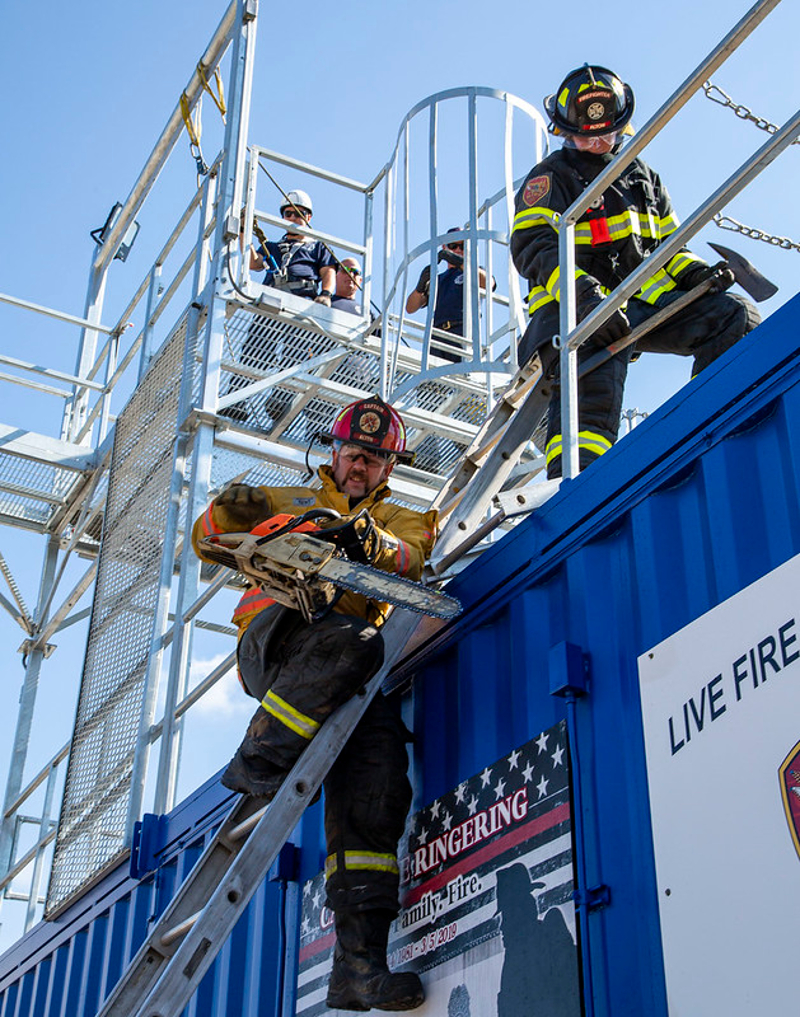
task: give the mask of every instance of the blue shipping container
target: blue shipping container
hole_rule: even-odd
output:
[[[630,435],[472,564],[448,588],[464,603],[464,614],[404,666],[406,716],[413,719],[415,809],[450,792],[460,783],[560,721],[568,728],[572,773],[572,819],[585,1012],[596,1017],[666,1017],[668,1012],[649,803],[637,657],[800,552],[800,297],[794,299],[633,431]],[[142,940],[150,918],[160,913],[231,801],[212,780],[168,817],[147,820],[137,864],[148,873],[137,880],[123,868],[108,876],[55,921],[38,925],[0,959],[0,1017],[91,1017]],[[272,878],[263,884],[188,1010],[192,1014],[292,1014],[303,883],[320,871],[323,854],[319,805],[308,812]]]

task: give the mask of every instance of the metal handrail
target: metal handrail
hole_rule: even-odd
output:
[[[575,253],[574,235],[576,222],[585,211],[624,170],[686,103],[702,84],[742,43],[778,4],[781,0],[759,0],[698,66],[607,167],[561,216],[559,224],[559,268],[561,283],[559,318],[560,373],[561,395],[562,473],[567,479],[576,476],[579,470],[577,388],[577,350],[603,322],[655,272],[734,195],[750,182],[792,140],[783,133],[795,120],[787,122],[786,128],[773,137],[774,145],[767,143],[749,160],[677,231],[662,245],[576,328]]]

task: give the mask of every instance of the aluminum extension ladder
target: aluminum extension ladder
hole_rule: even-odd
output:
[[[396,607],[384,626],[385,662],[362,690],[332,714],[300,757],[272,802],[265,806],[249,796],[241,796],[166,909],[98,1013],[98,1017],[174,1017],[184,1009],[327,774],[331,760],[336,758],[390,671],[417,632],[424,636],[428,617]],[[537,355],[518,371],[462,458],[459,466],[432,504],[447,518],[437,545],[433,573],[440,573],[477,542],[475,538],[515,512],[503,510],[487,524],[480,525],[492,501],[500,492],[547,409],[553,383],[543,377]],[[667,309],[669,313],[655,315],[622,340],[584,362],[580,376],[629,345],[709,287],[703,283]],[[540,499],[527,500],[520,511],[528,512],[553,492],[559,481],[537,486],[545,491]]]

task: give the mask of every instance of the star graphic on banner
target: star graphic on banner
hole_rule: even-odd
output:
[[[493,790],[494,790],[496,800],[500,800],[503,796],[504,791],[505,787],[505,782],[501,777],[496,785]]]
[[[514,750],[510,755],[507,760],[509,767],[509,771],[513,770],[518,768],[518,761],[521,754],[519,750]]]
[[[557,744],[556,751],[552,754],[552,758],[554,762],[554,767],[562,765],[562,757],[564,752],[564,748]]]
[[[468,806],[468,810],[469,816],[474,816],[477,810],[478,800],[473,794],[470,799]]]
[[[428,835],[428,831],[424,826],[420,830],[418,837],[418,843],[423,846],[426,843]]]
[[[407,827],[410,835],[415,832],[417,820],[416,815],[412,813],[409,817],[407,823]]]
[[[484,771],[480,774],[481,783],[481,787],[483,788],[488,786],[490,782],[492,772],[490,768],[486,767]]]
[[[310,896],[311,892],[311,880],[304,885],[303,892],[304,897]]]
[[[452,815],[446,811],[442,819],[442,827],[443,831],[448,832],[450,831],[452,822]]]
[[[543,732],[537,740],[536,738],[536,743],[538,747],[539,754],[545,751],[547,747],[547,743],[549,736],[547,733]]]
[[[301,928],[302,934],[307,935],[310,931],[310,923],[308,917],[304,917],[302,921]]]
[[[314,907],[318,909],[321,898],[319,891],[318,889],[314,894],[312,900]]]
[[[437,819],[439,816],[440,805],[440,801],[436,799],[430,808],[430,819]]]
[[[456,787],[455,792],[455,802],[464,804],[465,799],[465,794],[468,786],[466,780]]]
[[[550,781],[543,776],[537,786],[537,790],[539,791],[539,798],[544,797],[547,791],[547,786]]]
[[[525,783],[531,782],[534,768],[530,761],[529,761],[526,766],[522,773]]]

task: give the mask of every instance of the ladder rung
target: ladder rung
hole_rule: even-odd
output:
[[[194,914],[163,934],[161,938],[161,943],[165,948],[182,937],[194,926],[202,911],[199,911]]]
[[[266,811],[269,805],[265,805],[251,816],[236,826],[232,828],[228,835],[228,839],[235,842],[250,833],[257,824]]]

